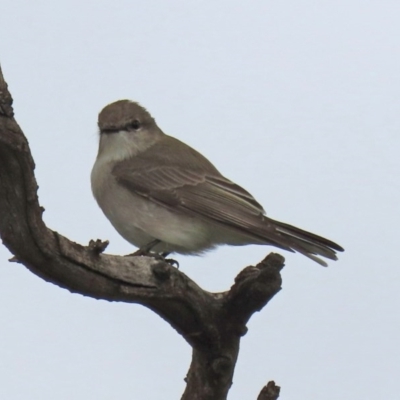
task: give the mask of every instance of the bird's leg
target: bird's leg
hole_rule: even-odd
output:
[[[160,243],[161,243],[161,240],[157,239],[155,239],[145,245],[139,248],[138,252],[143,252],[146,254],[150,253],[152,249]]]
[[[150,242],[142,246],[135,252],[131,254],[127,255],[128,256],[153,256],[150,253],[152,249],[153,248],[160,243],[161,243],[161,240],[157,239],[155,239]]]
[[[155,258],[155,259],[164,261],[168,263],[173,266],[175,265],[179,270],[179,264],[176,260],[172,259],[166,259],[166,257],[171,253],[167,252],[164,252],[160,254],[156,253],[151,253],[152,248],[153,248],[160,243],[161,243],[161,240],[157,239],[155,239],[141,247],[135,252],[131,254],[127,255],[128,256],[146,256]]]

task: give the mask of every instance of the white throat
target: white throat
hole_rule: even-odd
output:
[[[120,161],[135,155],[135,145],[132,146],[132,139],[129,137],[130,133],[126,131],[120,131],[116,133],[106,134],[101,134],[100,139],[99,148],[98,159],[106,163],[112,161]]]
[[[100,138],[99,149],[97,160],[103,163],[107,163],[113,161],[120,161],[134,156],[144,151],[153,145],[155,141],[145,130],[133,133],[123,130],[115,133],[101,134]]]

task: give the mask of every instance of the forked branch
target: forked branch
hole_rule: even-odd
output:
[[[14,256],[12,260],[23,264],[33,273],[45,280],[73,292],[99,299],[142,304],[155,312],[173,326],[193,348],[193,359],[186,379],[187,385],[182,400],[219,400],[226,399],[232,380],[239,349],[240,338],[247,332],[246,324],[253,313],[262,309],[281,288],[280,272],[284,261],[282,256],[272,253],[256,266],[247,267],[238,275],[231,289],[223,293],[211,293],[202,289],[182,272],[165,262],[149,257],[123,257],[104,254],[107,242],[93,241],[86,247],[75,243],[46,227],[42,218],[43,209],[39,204],[37,193],[37,184],[34,174],[35,165],[26,138],[13,117],[12,100],[0,68],[0,234],[3,242]],[[259,399],[275,399],[278,397],[269,397],[261,391]]]

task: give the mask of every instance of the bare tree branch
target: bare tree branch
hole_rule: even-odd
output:
[[[246,324],[253,313],[262,309],[281,288],[280,271],[283,267],[284,260],[282,256],[272,253],[256,266],[247,267],[237,277],[231,289],[223,293],[211,293],[202,289],[182,272],[165,262],[149,257],[122,257],[102,254],[109,242],[93,241],[86,247],[71,241],[46,226],[42,219],[43,208],[39,204],[37,193],[38,186],[34,174],[35,165],[26,138],[13,117],[12,100],[0,68],[0,234],[4,244],[14,256],[11,261],[22,263],[33,273],[45,280],[73,292],[99,299],[142,304],[155,312],[174,327],[193,348],[193,359],[186,379],[187,385],[182,400],[225,400],[231,384],[239,349],[240,338],[247,332]],[[259,399],[271,399],[274,397],[259,397]]]

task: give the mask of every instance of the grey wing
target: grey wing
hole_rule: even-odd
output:
[[[340,246],[329,240],[284,223],[267,218],[261,205],[244,189],[222,176],[209,161],[189,147],[179,142],[183,147],[179,150],[187,153],[181,158],[166,159],[157,147],[153,154],[145,154],[140,157],[123,161],[114,168],[113,173],[118,182],[129,190],[141,196],[146,197],[165,207],[200,216],[240,231],[260,242],[271,244],[289,251],[297,251],[323,265],[327,264],[313,255],[320,255],[332,259],[336,259],[335,250],[339,251],[343,250]]]
[[[168,136],[168,140],[161,141],[145,152],[135,157],[120,162],[113,168],[113,174],[120,184],[139,195],[147,197],[167,207],[177,207],[193,213],[201,214],[205,217],[212,218],[224,223],[240,224],[240,217],[244,220],[250,216],[259,218],[264,212],[262,206],[245,190],[222,176],[216,168],[204,157],[199,153],[185,144],[174,138]]]
[[[204,173],[187,169],[183,170],[178,167],[165,166],[163,167],[144,170],[121,169],[113,172],[118,182],[131,191],[137,194],[148,198],[166,207],[174,207],[191,213],[200,214],[204,217],[214,219],[225,224],[231,224],[246,227],[246,218],[260,218],[264,213],[262,206],[246,191],[239,186],[221,176],[210,176]]]
[[[121,185],[138,195],[148,198],[164,207],[170,208],[208,219],[240,231],[253,238],[255,242],[271,244],[289,251],[293,251],[284,239],[275,233],[274,223],[264,216],[265,212],[260,204],[244,189],[222,176],[211,175],[188,169],[183,170],[178,167],[165,166],[161,168],[142,169],[120,168],[114,171],[115,177]]]

